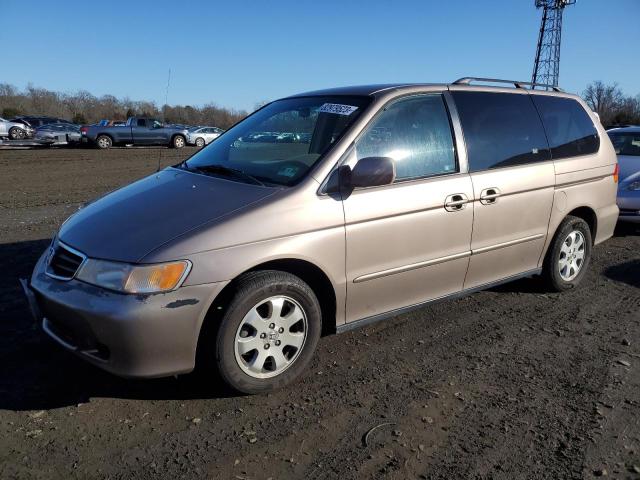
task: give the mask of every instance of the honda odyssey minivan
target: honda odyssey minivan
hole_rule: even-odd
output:
[[[23,282],[33,313],[43,330],[62,346],[107,371],[127,377],[157,377],[191,372],[197,364],[217,368],[221,378],[238,391],[255,394],[281,387],[299,376],[310,361],[322,332],[343,332],[434,302],[464,295],[524,276],[542,275],[551,289],[562,291],[578,286],[587,271],[593,246],[611,237],[618,215],[616,200],[617,166],[614,148],[598,120],[579,97],[554,89],[548,91],[520,82],[465,78],[448,85],[373,85],[331,89],[292,96],[265,105],[185,161],[97,199],[67,219],[37,263],[30,281]]]

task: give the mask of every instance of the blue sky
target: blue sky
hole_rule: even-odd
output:
[[[251,110],[255,103],[310,89],[364,83],[411,82],[447,82],[466,75],[530,80],[541,13],[534,8],[534,0],[391,0],[350,1],[346,0],[248,1],[132,1],[84,2],[30,0],[25,2],[2,2],[0,13],[0,45],[4,45],[0,67],[0,80],[23,88],[28,84],[69,93],[83,88],[96,95],[108,94],[164,103],[168,69],[172,71],[168,103],[197,105],[214,102],[222,106]],[[618,83],[626,94],[640,94],[640,62],[636,61],[640,39],[640,0],[579,0],[565,11],[560,86],[578,94],[594,79]]]

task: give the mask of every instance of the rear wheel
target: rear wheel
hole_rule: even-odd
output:
[[[592,240],[590,228],[584,220],[578,217],[567,216],[560,225],[548,250],[543,269],[543,275],[548,285],[553,289],[560,292],[577,287],[584,277],[590,261],[592,249]]]
[[[20,140],[25,138],[26,136],[26,131],[19,127],[12,127],[9,131],[9,135],[12,140]]]
[[[181,135],[175,135],[177,136],[173,137],[172,143],[172,147],[175,148],[182,148],[184,147],[186,142],[184,137]]]
[[[311,360],[321,332],[321,311],[317,298],[311,288],[299,278],[291,274],[277,271],[251,272],[239,280],[236,292],[223,317],[217,334],[215,358],[217,368],[224,380],[232,387],[241,392],[253,394],[267,392],[281,387],[293,381],[300,375]]]
[[[195,142],[196,146],[200,148],[202,148],[205,144],[205,140],[202,138],[197,138]]]
[[[108,149],[112,147],[112,140],[109,136],[105,135],[101,135],[97,137],[96,142],[98,148],[103,149]]]

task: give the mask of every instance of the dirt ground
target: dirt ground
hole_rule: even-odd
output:
[[[153,171],[193,153],[195,149],[115,149],[110,151],[78,150],[0,151],[0,308],[0,478],[71,478],[352,479],[479,478],[483,479],[566,478],[640,478],[640,228],[618,228],[615,237],[595,249],[591,269],[582,287],[564,294],[548,294],[537,279],[523,280],[452,302],[431,306],[364,329],[322,339],[312,366],[296,385],[266,396],[237,396],[197,375],[145,381],[123,380],[98,370],[52,344],[31,324],[17,279],[28,276],[35,261],[60,223],[84,202]]]

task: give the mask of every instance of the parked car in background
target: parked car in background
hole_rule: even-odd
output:
[[[187,138],[187,144],[202,147],[208,144],[216,138],[217,138],[224,132],[222,129],[215,127],[193,127],[188,131]]]
[[[130,117],[124,126],[85,126],[81,127],[82,142],[93,144],[102,149],[106,149],[116,145],[166,145],[175,148],[185,147],[188,130],[184,128],[178,128],[166,125],[154,118]]]
[[[549,289],[562,292],[577,287],[587,274],[593,247],[612,237],[618,216],[616,201],[618,166],[611,140],[583,100],[572,94],[526,89],[517,81],[511,89],[472,84],[468,77],[449,84],[355,86],[300,94],[274,101],[252,114],[188,159],[97,199],[65,221],[23,285],[36,320],[53,340],[96,366],[127,377],[167,376],[193,371],[197,360],[217,369],[227,384],[245,393],[267,392],[295,380],[310,362],[322,331],[343,332],[449,298],[455,298],[513,280],[541,274]],[[266,138],[292,131],[311,134],[311,143],[246,142],[253,132],[271,132]]]
[[[0,118],[0,137],[8,137],[13,140],[18,140],[30,138],[34,135],[35,129],[30,126],[23,123],[18,122],[10,121]]]
[[[43,125],[55,123],[64,123],[68,124],[72,123],[71,121],[56,117],[45,116],[29,115],[22,116],[18,116],[11,119],[12,122],[16,122],[33,127],[34,129]]]
[[[620,172],[619,173],[619,179],[617,201],[620,211],[619,220],[623,221],[640,223],[640,127],[628,127],[624,128],[615,128],[607,132],[612,142],[617,155]]]
[[[80,127],[74,124],[64,123],[52,123],[37,128],[33,139],[44,144],[55,146],[69,145],[72,146],[80,144],[81,138]]]

